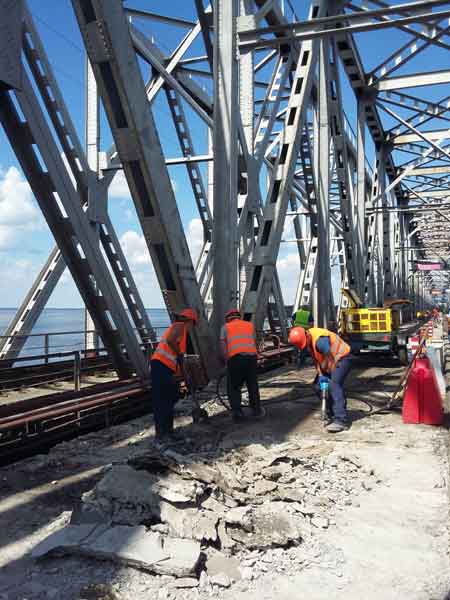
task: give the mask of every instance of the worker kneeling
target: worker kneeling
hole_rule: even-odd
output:
[[[233,420],[237,423],[246,419],[242,410],[241,399],[241,387],[245,383],[248,391],[250,407],[254,417],[264,417],[264,412],[260,405],[260,398],[257,374],[257,352],[254,327],[252,323],[241,319],[241,315],[238,309],[232,309],[225,314],[225,324],[222,328],[220,336],[220,344],[223,361],[227,363],[227,392],[233,416]]]
[[[319,386],[322,378],[329,378],[329,403],[327,410],[330,422],[327,427],[327,431],[335,433],[348,429],[349,422],[343,385],[351,367],[352,357],[350,353],[350,346],[343,341],[338,335],[326,329],[313,327],[306,331],[301,327],[296,327],[290,330],[289,342],[301,350],[307,348],[312,356],[317,374],[315,381]]]
[[[175,320],[163,334],[157,347],[151,358],[152,403],[154,416],[156,437],[160,439],[170,438],[173,434],[174,406],[179,398],[179,386],[174,376],[182,374],[182,365],[184,354],[186,353],[188,332],[197,324],[198,318],[196,311],[189,308],[175,314]]]

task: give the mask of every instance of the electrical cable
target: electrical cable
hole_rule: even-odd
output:
[[[32,14],[33,18],[39,22],[49,30],[70,45],[79,52],[84,55],[85,51],[72,40],[56,29],[43,19],[37,15],[33,11]]]

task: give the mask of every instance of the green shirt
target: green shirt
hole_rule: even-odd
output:
[[[313,325],[313,320],[310,310],[301,309],[294,312],[294,326],[299,326],[308,329]]]

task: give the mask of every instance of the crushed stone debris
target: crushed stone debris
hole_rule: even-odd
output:
[[[32,551],[35,557],[63,554],[92,557],[119,563],[152,573],[154,577],[169,576],[172,580],[158,590],[158,597],[170,597],[185,590],[198,594],[213,594],[219,590],[253,581],[267,572],[292,574],[316,560],[321,553],[314,544],[316,532],[326,529],[334,524],[333,514],[348,505],[350,499],[373,488],[377,480],[373,470],[366,468],[356,455],[333,452],[326,455],[296,441],[268,444],[260,440],[242,447],[239,443],[230,447],[232,436],[227,441],[227,452],[219,443],[214,451],[210,444],[205,451],[188,440],[166,450],[148,445],[146,452],[134,453],[130,458],[106,465],[96,485],[82,496],[80,506],[73,512],[71,522],[42,542]]]

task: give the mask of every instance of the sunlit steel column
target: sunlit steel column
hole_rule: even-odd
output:
[[[236,20],[238,13],[238,0],[217,0],[214,4],[214,122],[213,140],[214,160],[214,179],[213,268],[213,333],[217,340],[226,310],[237,303],[237,252],[238,248],[237,231],[237,137],[238,93],[236,49]]]
[[[323,38],[320,42],[319,57],[319,91],[318,114],[318,209],[317,220],[318,224],[317,277],[317,291],[314,295],[314,299],[317,303],[315,324],[320,327],[327,327],[331,284],[330,253],[329,193],[330,189],[330,130],[328,104],[328,80],[329,44],[327,38]]]
[[[93,189],[92,185],[93,181],[97,182],[99,167],[99,152],[100,136],[99,113],[99,99],[96,81],[87,55],[85,60],[86,68],[85,129],[86,157],[89,168],[95,174],[95,178],[89,178],[90,183],[88,191],[89,215],[91,218],[96,212],[94,204],[98,201],[97,194],[98,185]],[[85,309],[85,349],[98,349],[98,335],[95,329],[95,325],[93,320],[87,309]],[[98,240],[99,240],[99,225],[97,221],[90,220],[90,222]]]
[[[365,214],[366,192],[366,165],[365,142],[365,104],[360,98],[358,102],[357,127],[357,160],[356,171],[357,175],[356,190],[356,203],[355,220],[357,247],[357,263],[360,267],[360,271],[358,275],[359,286],[358,293],[362,298],[364,294],[366,253],[365,250]]]

